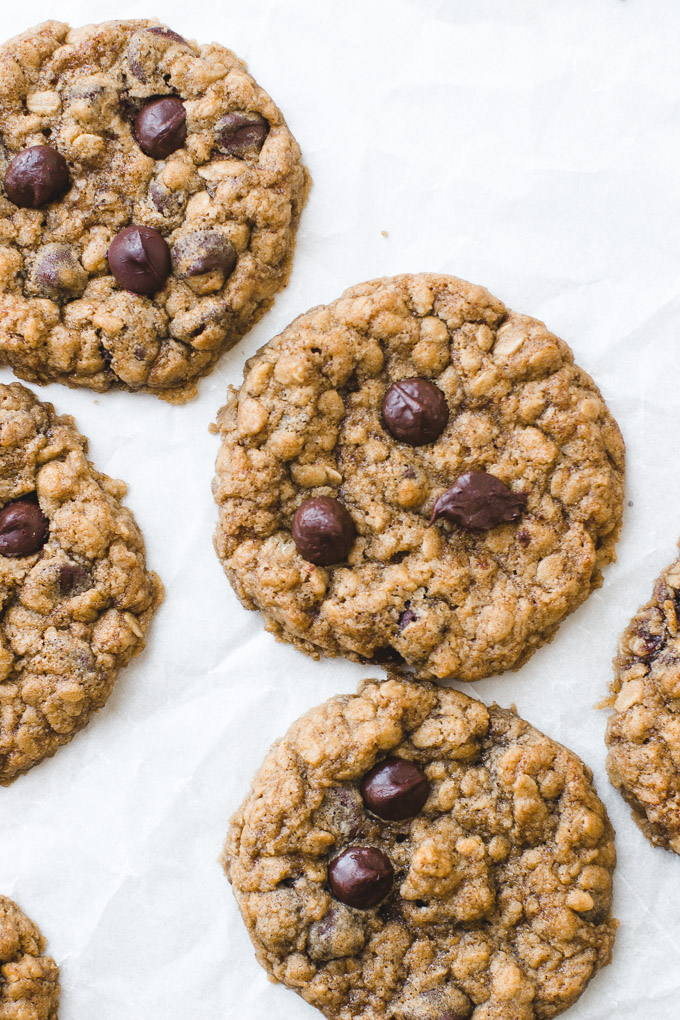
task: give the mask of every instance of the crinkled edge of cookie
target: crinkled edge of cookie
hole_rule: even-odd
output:
[[[45,955],[46,941],[35,923],[30,920],[12,900],[0,895],[0,1012],[4,1015],[27,1020],[57,1020],[60,989],[58,966],[52,958]]]
[[[58,415],[52,404],[40,400],[19,382],[0,386],[0,451],[34,441],[25,466],[12,468],[9,480],[0,472],[0,494],[3,504],[35,491],[41,508],[50,522],[50,535],[42,550],[25,557],[0,557],[0,585],[6,585],[0,620],[0,785],[7,785],[70,741],[108,700],[120,669],[145,648],[145,635],[165,592],[157,574],[146,569],[144,540],[131,510],[120,503],[127,490],[126,484],[97,471],[87,457],[88,441],[78,431],[71,415]],[[45,608],[43,587],[52,580],[40,574],[44,550],[57,553],[55,564],[86,561],[92,570],[101,565],[104,573],[86,591],[69,594]],[[76,657],[89,649],[94,661],[93,669],[84,673],[82,681],[78,672],[60,673],[57,664],[69,662],[63,636],[73,644]],[[39,632],[38,649],[31,658],[35,628]],[[40,417],[45,418],[44,432],[37,427]],[[36,672],[31,673],[30,664],[36,661]]]
[[[613,709],[608,718],[605,737],[608,748],[607,769],[611,782],[631,808],[634,821],[652,844],[680,855],[680,556],[664,569],[655,582],[651,598],[636,613],[621,636],[617,653],[613,661],[614,677],[610,683],[610,696],[602,706]]]

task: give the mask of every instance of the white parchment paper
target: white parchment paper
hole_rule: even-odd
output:
[[[576,750],[591,765],[617,830],[616,914],[622,920],[613,959],[569,1013],[570,1020],[676,1020],[680,1014],[680,859],[646,843],[604,775],[604,715],[593,706],[605,693],[617,637],[673,552],[680,529],[680,71],[680,8],[675,0],[341,0],[167,0],[156,11],[131,0],[30,0],[3,4],[0,24],[5,38],[51,16],[76,24],[156,14],[186,36],[226,43],[249,62],[251,71],[281,106],[301,145],[315,182],[301,228],[293,279],[271,312],[201,385],[199,399],[181,408],[148,396],[45,388],[39,393],[78,418],[97,467],[129,482],[129,501],[146,535],[149,562],[163,577],[168,594],[150,633],[149,649],[122,674],[108,706],[69,747],[0,794],[0,891],[13,896],[43,929],[63,974],[62,1020],[265,1020],[310,1020],[319,1015],[291,992],[268,983],[255,961],[228,885],[216,861],[229,818],[271,742],[304,710],[380,671],[337,661],[317,663],[265,635],[258,615],[241,609],[222,573],[210,543],[216,515],[209,488],[217,443],[207,430],[230,385],[239,383],[244,359],[307,307],[335,298],[346,286],[378,275],[421,270],[447,271],[487,286],[510,306],[543,319],[573,346],[578,362],[595,377],[624,432],[628,450],[628,504],[617,564],[607,569],[605,584],[521,671],[467,687],[474,696],[516,706],[524,717]]]

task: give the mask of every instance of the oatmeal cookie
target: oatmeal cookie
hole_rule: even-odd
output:
[[[269,630],[311,655],[322,653],[407,668],[417,677],[475,679],[521,665],[601,581],[601,567],[612,560],[623,512],[624,448],[619,430],[591,378],[573,363],[572,351],[540,322],[508,310],[485,290],[448,276],[426,274],[378,280],[349,289],[338,301],[303,314],[247,363],[244,384],[217,416],[222,439],[213,490],[220,511],[215,546],[237,594],[247,608],[262,610]]]
[[[51,404],[41,402],[19,383],[0,385],[0,784],[6,785],[72,739],[109,697],[119,669],[144,648],[145,633],[164,593],[159,578],[146,570],[143,539],[130,510],[120,505],[127,486],[98,472],[87,459],[87,440],[79,434],[71,416],[58,416]]]
[[[510,710],[486,706],[458,691],[392,677],[383,682],[365,681],[357,695],[337,696],[303,716],[270,751],[255,778],[249,796],[233,817],[222,859],[260,963],[274,979],[292,988],[331,1020],[531,1020],[553,1017],[573,1003],[596,971],[609,961],[617,922],[611,918],[611,879],[615,861],[613,830],[593,786],[591,772],[575,754],[538,732]]]
[[[614,661],[614,678],[610,686],[611,697],[608,703],[613,710],[607,722],[606,741],[609,748],[607,764],[610,780],[633,809],[633,818],[651,842],[680,854],[680,636],[678,632],[678,615],[680,611],[680,559],[676,559],[663,572],[656,582],[651,599],[637,612],[621,637],[618,653]]]
[[[195,380],[212,368],[221,352],[233,346],[268,308],[289,277],[297,227],[308,186],[308,174],[280,111],[233,53],[217,43],[199,46],[154,21],[131,19],[76,29],[50,20],[0,47],[0,290],[0,358],[24,378],[41,383],[52,380],[102,391],[114,386],[152,392],[178,402],[195,395]]]
[[[25,916],[16,903],[4,896],[0,896],[0,1016],[9,1020],[57,1020],[60,988],[58,967],[53,959],[44,955],[46,942],[36,925]]]

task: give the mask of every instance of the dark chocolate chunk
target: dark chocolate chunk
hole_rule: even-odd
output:
[[[28,208],[39,208],[62,196],[68,189],[70,185],[68,166],[62,154],[51,146],[42,144],[29,147],[16,155],[9,164],[5,176],[5,188],[7,196],[17,206]]]
[[[143,152],[156,160],[162,160],[184,145],[187,136],[186,115],[183,103],[177,96],[166,96],[153,99],[145,104],[136,116],[134,124],[134,135]]]
[[[65,598],[70,598],[87,590],[92,587],[92,579],[89,573],[82,567],[76,564],[70,563],[62,563],[59,568],[59,587],[60,595]]]
[[[345,561],[355,540],[356,530],[351,517],[345,507],[332,497],[321,496],[308,499],[295,512],[292,522],[292,534],[298,552],[307,560],[318,565],[328,565]]]
[[[397,757],[390,757],[377,764],[366,774],[361,784],[361,793],[366,807],[381,819],[389,821],[397,821],[413,817],[421,810],[429,795],[430,786],[426,776],[420,767],[413,762]]]
[[[172,270],[170,251],[167,244],[159,232],[153,228],[139,225],[131,225],[118,233],[108,249],[107,256],[111,271],[118,282],[126,289],[139,294],[148,294],[156,292],[163,288]]]
[[[385,854],[375,847],[350,847],[332,860],[328,870],[328,878],[331,894],[338,900],[356,909],[367,909],[376,905],[391,891],[394,873],[391,863]]]
[[[430,520],[430,524],[442,517],[467,529],[489,530],[500,524],[517,520],[525,508],[527,500],[527,494],[514,492],[493,475],[477,471],[468,471],[459,477],[451,488],[442,494],[435,503]]]
[[[235,112],[226,115],[219,120],[215,127],[215,137],[218,150],[224,154],[234,157],[243,158],[259,155],[270,129],[270,125],[264,117],[257,113]]]
[[[407,378],[392,384],[387,391],[382,404],[382,413],[384,422],[387,428],[394,437],[413,446],[419,446],[434,442],[442,433],[446,427],[449,415],[449,409],[443,393],[435,384],[428,380],[420,378]]]
[[[42,512],[34,495],[13,500],[0,511],[0,555],[12,557],[21,557],[33,554],[44,546],[49,536],[49,521]]]

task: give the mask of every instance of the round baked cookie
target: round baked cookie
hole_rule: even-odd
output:
[[[335,697],[303,716],[269,752],[246,799],[232,820],[222,859],[259,960],[273,979],[285,983],[332,1020],[531,1020],[555,1016],[574,1002],[597,970],[609,961],[617,922],[611,918],[611,877],[615,862],[613,831],[588,769],[575,754],[545,736],[508,710],[486,706],[458,691],[391,677],[386,682],[366,681],[357,694]]]
[[[20,383],[0,386],[0,784],[6,785],[72,739],[109,697],[119,669],[144,648],[145,633],[164,593],[158,576],[146,569],[143,539],[130,510],[120,505],[127,486],[98,472],[87,459],[87,440],[79,434],[71,416],[58,416],[51,404],[41,402]]]
[[[308,188],[308,175],[282,114],[233,53],[217,43],[199,46],[154,21],[130,19],[76,29],[50,20],[0,47],[0,358],[24,378],[39,382],[52,380],[102,391],[114,386],[149,391],[178,402],[195,395],[195,381],[254,324],[289,278],[298,221]]]
[[[58,967],[52,958],[45,955],[46,941],[37,927],[11,899],[0,895],[0,1016],[9,1020],[57,1020],[60,988]]]
[[[471,680],[521,665],[601,581],[601,567],[612,560],[623,512],[624,448],[619,430],[590,377],[574,364],[571,350],[539,322],[511,311],[483,289],[446,275],[425,274],[376,280],[350,289],[338,300],[302,315],[247,363],[243,385],[217,416],[222,439],[213,488],[220,515],[214,544],[242,604],[263,611],[268,629],[307,653],[335,655],[407,668],[417,677]]]
[[[613,710],[607,722],[606,741],[609,748],[607,764],[610,780],[633,809],[633,818],[651,842],[680,854],[680,635],[678,631],[678,618],[680,614],[680,559],[675,559],[656,581],[651,599],[639,609],[622,635],[614,666],[614,678],[610,686],[611,697],[607,703]]]

